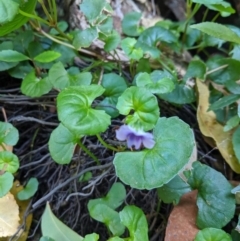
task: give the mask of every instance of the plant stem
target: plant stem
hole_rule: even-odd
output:
[[[90,151],[85,147],[81,141],[80,139],[77,143],[81,148],[83,150],[95,161],[97,165],[100,165],[100,163],[97,157]]]
[[[118,152],[118,149],[108,144],[103,140],[99,134],[96,135],[101,144],[105,147],[111,150]]]

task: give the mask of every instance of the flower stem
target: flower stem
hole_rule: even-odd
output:
[[[87,149],[81,141],[80,139],[77,143],[81,148],[83,150],[95,161],[97,165],[100,165],[100,163],[98,159],[92,152]]]
[[[103,140],[99,134],[96,134],[97,137],[101,144],[105,147],[111,150],[118,152],[118,149],[108,144]]]

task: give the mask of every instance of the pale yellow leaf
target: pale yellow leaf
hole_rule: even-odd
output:
[[[16,237],[17,238],[12,239],[12,241],[24,241],[27,239],[29,230],[32,222],[32,213],[30,213],[26,218],[26,211],[30,202],[31,202],[31,199],[27,200],[18,200],[17,197],[17,193],[23,189],[23,187],[24,186],[20,185],[19,181],[15,181],[10,191],[14,196],[17,203],[19,207],[20,213],[19,212],[20,220],[20,225],[24,224],[24,229],[21,229],[18,233]],[[3,237],[5,238],[0,238],[0,241],[9,241],[10,237]],[[25,224],[24,222],[25,220]]]
[[[4,237],[11,236],[17,231],[19,224],[19,219],[20,221],[19,214],[19,209],[14,197],[11,193],[8,193],[8,194],[1,198],[0,199],[0,237]]]
[[[215,142],[218,149],[225,160],[236,173],[240,173],[240,165],[234,153],[232,142],[232,131],[226,132],[223,131],[223,126],[219,123],[217,122],[215,113],[212,111],[207,111],[209,107],[209,94],[210,96],[209,90],[207,85],[199,80],[196,81],[198,92],[198,102],[197,117],[199,125],[199,127],[203,135],[213,138]]]

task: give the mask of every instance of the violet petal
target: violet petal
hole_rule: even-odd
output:
[[[131,134],[128,135],[127,140],[127,144],[128,148],[130,148],[134,146],[136,150],[139,149],[142,143],[142,136],[137,136],[131,133]]]
[[[155,144],[155,141],[153,139],[153,135],[151,138],[147,137],[143,137],[143,143],[144,147],[148,148],[149,149],[153,148]]]
[[[116,131],[116,138],[121,141],[123,141],[127,140],[128,135],[133,132],[132,131],[129,127],[130,126],[124,125],[123,125],[117,130]]]

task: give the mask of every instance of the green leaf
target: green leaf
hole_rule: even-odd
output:
[[[1,151],[0,154],[0,170],[6,170],[7,172],[14,173],[18,170],[19,166],[19,160],[17,156],[11,152],[7,151]]]
[[[104,39],[105,44],[104,46],[104,50],[108,52],[109,52],[117,48],[120,42],[121,38],[118,32],[114,30],[113,29],[112,33],[105,38]]]
[[[39,62],[42,63],[48,63],[53,61],[59,58],[62,55],[58,52],[49,50],[47,51],[45,51],[34,57],[34,60]]]
[[[68,23],[65,21],[59,21],[57,24],[58,29],[59,29],[63,32],[65,32],[68,28]],[[59,32],[55,29],[52,28],[50,31],[50,34],[55,35],[59,35]]]
[[[137,86],[142,87],[144,87],[152,93],[155,94],[159,94],[168,93],[172,91],[175,87],[174,83],[173,82],[170,78],[165,77],[156,81],[151,79],[151,75],[147,73],[139,73],[136,77],[136,82]]]
[[[118,98],[117,108],[122,115],[128,115],[126,118],[126,123],[132,126],[136,129],[142,128],[145,131],[152,129],[155,125],[158,119],[159,115],[159,109],[157,100],[155,96],[150,92],[144,88],[142,87],[138,87],[132,86],[124,91],[122,95]],[[130,114],[133,109],[134,113]]]
[[[45,237],[41,237],[39,241],[56,241],[54,239],[44,236]]]
[[[124,225],[128,228],[130,236],[130,240],[134,240],[148,241],[148,226],[146,218],[142,210],[139,208],[135,206],[125,206],[123,210],[119,213],[121,221]]]
[[[23,16],[22,14],[18,13],[14,18],[13,20],[7,23],[6,23],[0,27],[0,36],[3,36],[17,29],[18,29],[24,24],[28,21],[29,17]],[[22,1],[22,3],[20,7],[21,10],[27,13],[31,13],[34,11],[37,1],[38,0],[33,0],[29,1]],[[1,1],[6,3],[10,1],[1,0]]]
[[[188,66],[186,74],[184,76],[184,80],[186,81],[190,78],[198,78],[202,80],[206,79],[205,78],[205,76],[207,69],[207,67],[205,63],[200,60],[192,60]]]
[[[52,212],[48,203],[47,204],[45,210],[42,217],[41,224],[41,228],[43,236],[46,236],[57,241],[83,241],[83,237],[82,237],[68,227],[57,218]]]
[[[13,125],[9,123],[3,122],[0,121],[0,145],[3,144],[9,145],[11,146],[15,146],[19,139],[19,135],[18,131]]]
[[[30,178],[27,184],[24,188],[24,189],[17,193],[17,198],[20,200],[27,200],[34,196],[36,192],[38,189],[38,184],[39,184],[37,179],[35,178]]]
[[[19,3],[13,0],[7,0],[9,1],[1,0],[0,1],[0,24],[3,25],[5,23],[12,21],[18,12],[19,7]]]
[[[31,63],[27,62],[23,61],[25,62],[16,63],[14,63],[18,65],[8,70],[8,74],[13,77],[19,79],[24,79],[27,74],[35,70],[34,69],[30,64]],[[0,70],[1,72],[1,68],[0,66]],[[1,66],[1,62],[0,64]]]
[[[232,141],[234,152],[237,158],[239,163],[240,163],[240,127],[238,127],[234,132],[232,137]]]
[[[65,126],[60,123],[58,127],[52,131],[48,145],[49,145],[49,149],[51,156],[56,163],[61,164],[66,164],[70,163],[71,160],[73,155],[76,144],[80,136],[78,136],[69,131]]]
[[[224,231],[220,229],[212,228],[206,228],[204,229],[199,231],[196,236],[194,240],[195,241],[232,241],[231,236]]]
[[[92,42],[98,38],[98,32],[96,28],[97,27],[93,27],[83,30],[77,32],[77,33],[74,37],[73,42],[73,46],[77,49],[84,47],[85,48],[89,47],[92,43]]]
[[[234,230],[233,231],[232,229],[231,234],[232,241],[239,241],[240,239],[240,233],[238,231]]]
[[[126,197],[126,191],[124,186],[123,185],[123,184],[117,182],[115,183],[114,183],[109,191],[105,197],[96,199],[93,199],[88,202],[88,209],[90,209],[96,205],[99,204],[103,204],[113,209],[115,209],[119,207],[123,202]]]
[[[230,94],[232,95],[228,95],[221,98],[217,101],[210,105],[210,106],[208,110],[208,111],[213,110],[217,110],[225,107],[228,106],[233,103],[240,99],[240,95]]]
[[[106,241],[123,241],[126,240],[119,237],[112,237]]]
[[[39,97],[47,93],[52,89],[52,85],[48,77],[43,78],[41,79],[35,76],[35,72],[33,71],[32,71],[24,78],[21,85],[21,89],[22,93],[28,96],[33,97]]]
[[[189,185],[185,182],[177,175],[171,181],[159,188],[157,190],[158,195],[161,200],[165,203],[172,203],[176,206],[179,202],[182,195],[191,191],[191,189]]]
[[[231,220],[234,215],[235,209],[235,197],[231,193],[232,187],[231,185],[222,174],[211,168],[198,162],[193,162],[193,169],[189,178],[187,182],[188,182],[192,189],[197,189],[198,191],[197,201],[198,211],[197,220],[196,222],[198,227],[202,229],[209,227],[217,228],[221,228],[227,224]]]
[[[230,3],[226,2],[223,1],[223,2],[217,4],[207,5],[206,5],[209,9],[217,11],[219,11],[222,17],[227,17],[236,12],[235,11],[233,8],[232,8]]]
[[[147,149],[137,152],[120,152],[116,154],[113,162],[114,164],[117,176],[126,184],[134,188],[143,189],[148,189],[148,190],[159,187],[169,182],[173,177],[177,175],[188,162],[194,146],[194,138],[193,133],[189,126],[178,118],[176,117],[169,118],[159,118],[157,123],[153,131],[154,138],[156,143],[152,149]]]
[[[14,50],[3,50],[1,51],[0,52],[0,61],[9,62],[17,62],[22,61],[30,59],[29,58],[21,53],[18,52]]]
[[[104,88],[98,85],[91,85],[89,86],[76,86],[65,89],[58,95],[57,100],[57,104],[59,120],[71,131],[72,131],[78,135],[94,135],[103,132],[107,129],[110,124],[110,116],[101,110],[96,110],[90,107],[95,98],[101,95],[105,91]]]
[[[143,52],[141,48],[137,48],[135,47],[136,41],[136,39],[134,38],[128,38],[130,37],[123,39],[121,42],[121,47],[127,56],[131,59],[138,60],[143,57]]]
[[[229,28],[221,24],[216,23],[212,22],[204,22],[202,23],[196,24],[189,26],[192,28],[197,29],[211,36],[227,41],[235,43],[240,44],[240,37],[234,32]]]
[[[58,63],[53,64],[49,71],[48,78],[51,83],[53,87],[61,90],[69,86],[69,79],[68,74],[63,65],[61,62],[56,62]]]
[[[97,0],[83,0],[80,6],[81,11],[82,11],[89,21],[92,21],[96,19],[101,13],[106,4],[105,0],[101,1]]]
[[[125,14],[123,19],[122,22],[122,29],[124,34],[131,36],[139,36],[142,30],[139,26],[140,18],[141,20],[142,13],[136,12],[132,12]]]
[[[14,176],[9,172],[5,172],[4,174],[0,175],[0,198],[4,196],[9,192],[13,185]]]
[[[89,234],[84,237],[83,241],[95,241],[99,240],[99,235],[95,233],[91,233],[93,234]]]
[[[108,74],[104,74],[101,82],[102,86],[105,90],[106,91],[102,94],[105,98],[101,101],[97,107],[97,109],[106,110],[104,111],[112,117],[115,117],[119,115],[119,113],[117,109],[116,110],[116,106],[118,99],[118,97],[127,89],[127,85],[124,79],[120,76],[114,73],[110,73]]]
[[[140,48],[142,49],[144,53],[148,53],[150,54],[152,58],[156,59],[159,58],[160,52],[157,46],[158,42],[160,41],[166,43],[175,43],[178,41],[176,37],[173,33],[166,29],[159,26],[155,26],[148,28],[141,33],[135,46],[135,48]]]
[[[79,73],[75,75],[71,75],[68,71],[69,80],[70,82],[70,86],[74,86],[89,85],[91,84],[92,76],[91,72],[85,72]]]
[[[236,127],[236,125],[237,127],[240,121],[240,119],[238,115],[236,115],[232,117],[227,121],[226,125],[225,125],[223,130],[226,132]]]
[[[125,228],[121,223],[120,218],[118,212],[115,211],[111,208],[104,204],[98,204],[91,206],[91,208],[88,208],[90,215],[90,216],[96,220],[105,224],[114,236],[116,235],[119,236],[123,234],[125,230]]]

